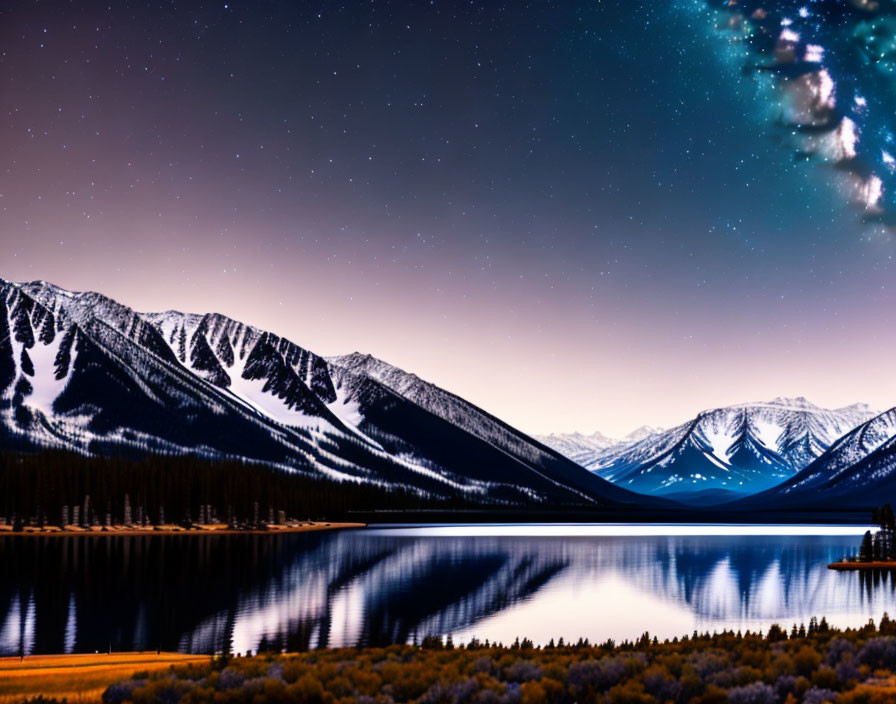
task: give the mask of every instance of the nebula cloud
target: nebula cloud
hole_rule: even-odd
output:
[[[708,4],[726,19],[715,24],[725,39],[744,45],[748,70],[773,76],[776,125],[797,158],[817,162],[829,168],[829,173],[847,199],[858,207],[865,220],[896,228],[896,129],[896,8],[893,4],[864,0],[816,0],[765,2],[754,0],[707,0]]]

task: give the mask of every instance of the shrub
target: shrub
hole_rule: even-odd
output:
[[[521,660],[514,663],[504,671],[504,675],[507,680],[520,683],[540,679],[542,675],[542,668],[536,663],[530,660]]]
[[[229,667],[221,671],[217,679],[218,685],[220,689],[234,689],[242,686],[246,678],[243,674]]]
[[[120,704],[131,699],[133,690],[137,683],[132,680],[111,684],[105,691],[102,696],[102,700],[103,704]],[[36,700],[31,700],[33,704],[37,704]]]
[[[592,660],[573,664],[568,670],[568,684],[576,695],[581,697],[587,696],[588,692],[603,692],[621,681],[625,673],[625,666],[621,658],[608,658],[598,661]]]
[[[821,656],[814,648],[804,644],[793,657],[793,663],[797,674],[805,676],[809,675],[818,667],[821,662]]]
[[[753,683],[733,688],[728,691],[728,700],[729,704],[775,704],[778,700],[775,689],[769,685],[762,682],[753,682]]]
[[[822,665],[812,674],[811,678],[812,684],[816,687],[824,689],[832,689],[836,688],[841,684],[838,676],[834,669],[826,665]]]
[[[877,637],[867,641],[857,655],[857,660],[862,664],[867,665],[873,669],[886,668],[890,668],[896,665],[896,638],[892,637]]]
[[[835,691],[828,689],[814,687],[806,692],[803,697],[802,704],[821,704],[832,703],[836,701],[838,695]]]
[[[856,650],[855,645],[844,637],[834,637],[828,644],[825,662],[829,665],[833,666],[842,661],[846,655],[853,655]]]

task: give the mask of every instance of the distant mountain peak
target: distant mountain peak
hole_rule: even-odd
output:
[[[673,495],[678,500],[690,490],[705,495],[707,490],[747,493],[759,491],[786,480],[814,460],[841,436],[874,415],[865,403],[834,410],[819,407],[804,397],[777,397],[770,401],[750,402],[702,411],[695,418],[668,430],[644,428],[621,440],[608,443],[590,443],[574,435],[542,438],[546,442],[576,461],[614,483],[640,492]]]
[[[805,396],[798,396],[794,397],[776,397],[769,403],[786,407],[807,408],[818,408],[818,406],[810,401]]]
[[[641,440],[649,436],[662,432],[663,428],[655,426],[643,425],[635,429],[625,436],[625,439],[629,441],[634,442]]]

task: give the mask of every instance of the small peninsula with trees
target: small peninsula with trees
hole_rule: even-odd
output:
[[[871,530],[866,531],[856,555],[851,557],[845,557],[839,562],[831,563],[828,567],[835,570],[873,570],[877,569],[896,570],[896,516],[890,504],[886,504],[872,511],[872,522],[880,527],[873,534]]]

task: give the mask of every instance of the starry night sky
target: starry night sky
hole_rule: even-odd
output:
[[[797,155],[772,115],[781,106],[780,77],[743,68],[756,54],[724,26],[729,14],[701,0],[567,2],[383,2],[47,3],[13,3],[0,10],[0,276],[13,280],[46,279],[68,288],[98,290],[140,310],[218,311],[281,334],[321,354],[368,351],[466,397],[524,430],[627,432],[642,423],[670,426],[706,407],[794,394],[831,407],[862,400],[882,409],[895,404],[894,235],[844,194],[843,170]],[[890,85],[884,76],[868,89],[885,98]]]

